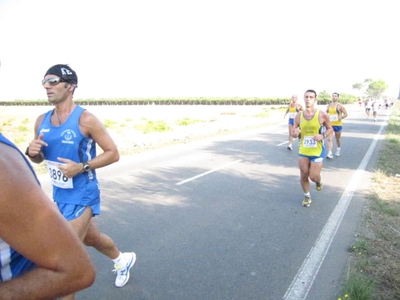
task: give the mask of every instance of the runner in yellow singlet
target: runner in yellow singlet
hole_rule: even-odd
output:
[[[293,151],[292,145],[293,141],[292,131],[293,129],[294,119],[295,117],[298,112],[303,111],[303,106],[302,108],[301,104],[297,103],[297,99],[298,99],[297,95],[293,95],[291,98],[291,103],[289,104],[284,116],[284,118],[289,114],[288,126],[289,134],[289,144],[287,148],[287,150]]]
[[[320,175],[326,151],[324,142],[324,138],[332,133],[333,129],[330,123],[329,117],[326,112],[316,109],[314,106],[317,100],[317,93],[313,90],[307,90],[304,95],[305,109],[304,111],[296,115],[294,122],[294,126],[292,134],[295,139],[301,133],[298,161],[300,171],[300,181],[305,197],[302,203],[303,206],[307,207],[311,205],[310,186],[310,181],[315,182],[317,191],[321,191],[323,186],[321,176]]]
[[[326,111],[329,115],[330,121],[332,126],[335,133],[336,144],[337,146],[337,150],[335,154],[336,156],[340,156],[341,146],[342,120],[348,116],[347,112],[345,108],[342,104],[338,103],[339,94],[335,92],[332,95],[332,101],[327,107]],[[327,158],[333,159],[332,151],[333,147],[333,135],[328,135],[328,151]]]

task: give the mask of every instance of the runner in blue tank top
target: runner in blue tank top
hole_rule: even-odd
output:
[[[53,197],[60,211],[73,227],[78,235],[86,245],[94,247],[113,261],[117,275],[115,286],[122,287],[129,281],[130,269],[135,264],[136,256],[134,252],[121,253],[110,237],[100,232],[92,217],[100,214],[100,193],[96,173],[96,169],[109,165],[119,160],[119,154],[115,144],[105,127],[96,116],[74,103],[73,95],[78,83],[77,73],[67,65],[54,65],[46,72],[42,84],[46,91],[49,102],[54,105],[54,109],[38,117],[35,124],[35,137],[27,150],[27,154],[33,162],[38,163],[45,162],[53,185]],[[100,154],[96,155],[96,144],[104,151]],[[73,294],[68,298],[73,300]]]
[[[90,286],[93,282],[95,277],[94,268],[90,261],[90,257],[73,231],[41,189],[39,182],[29,162],[13,143],[0,134],[0,188],[1,192],[0,201],[0,299],[46,299],[60,297]]]

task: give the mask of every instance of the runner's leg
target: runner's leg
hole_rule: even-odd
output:
[[[111,259],[115,259],[119,256],[120,252],[115,245],[113,241],[109,236],[105,234],[100,232],[92,217],[89,225],[86,236],[85,235],[84,241],[85,245],[93,247],[97,250]]]
[[[310,169],[310,165],[311,163],[309,158],[305,157],[299,157],[298,162],[300,170],[300,182],[304,193],[308,193],[310,192],[309,173]]]

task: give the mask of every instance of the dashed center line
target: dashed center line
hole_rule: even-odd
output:
[[[211,170],[200,174],[182,181],[175,184],[177,185],[181,185],[185,183],[189,182],[206,175],[222,169],[226,167],[237,163],[243,160],[240,159],[226,164],[222,166]]]

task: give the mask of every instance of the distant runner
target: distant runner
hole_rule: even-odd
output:
[[[377,120],[377,112],[380,107],[379,106],[376,101],[374,101],[371,106],[371,110],[372,108],[374,122],[378,121]]]
[[[288,123],[289,139],[289,146],[288,144],[287,150],[293,151],[293,147],[292,149],[293,138],[292,133],[293,129],[294,119],[297,113],[301,111],[303,111],[303,107],[299,104],[297,103],[297,99],[298,99],[297,95],[293,95],[291,99],[291,103],[289,104],[284,116],[284,119],[288,113],[289,115]]]
[[[332,103],[328,104],[326,111],[329,115],[330,121],[333,129],[335,133],[335,136],[337,148],[335,155],[339,157],[341,152],[341,140],[342,124],[342,120],[348,116],[347,112],[344,106],[338,102],[339,97],[339,93],[332,93]],[[333,159],[332,151],[333,145],[333,135],[328,135],[328,151],[327,158]]]

